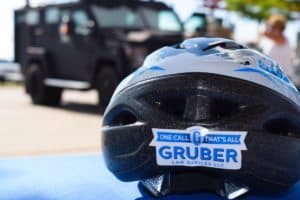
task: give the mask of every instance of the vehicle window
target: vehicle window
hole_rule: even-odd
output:
[[[85,11],[81,10],[80,10],[73,12],[72,18],[74,23],[75,29],[74,28],[75,34],[84,35],[89,35],[91,31],[89,26],[90,20],[88,16]]]
[[[31,26],[39,24],[40,19],[39,12],[40,11],[34,10],[29,10],[26,14],[26,18],[25,20],[28,25],[33,25]]]
[[[96,6],[92,6],[92,11],[96,17],[98,25],[102,27],[113,27],[134,28],[144,28],[144,25],[138,13],[124,6],[115,8],[107,8]]]
[[[187,32],[193,32],[197,30],[198,29],[202,29],[206,27],[204,27],[205,25],[205,19],[206,21],[205,17],[195,16],[191,16],[193,17],[190,17],[184,25],[186,33]]]
[[[146,8],[142,8],[141,7],[140,12],[144,14],[146,19],[148,23],[151,28],[166,31],[181,31],[181,24],[179,20],[172,10],[157,10]]]
[[[70,20],[71,13],[70,10],[62,10],[61,13],[61,20],[62,22],[66,22]]]
[[[45,13],[45,22],[49,24],[58,24],[60,20],[60,10],[57,8],[48,8]]]
[[[24,20],[24,14],[18,13],[15,15],[15,23],[19,24],[24,23],[25,18]]]

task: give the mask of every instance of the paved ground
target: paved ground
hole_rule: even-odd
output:
[[[0,86],[0,155],[5,157],[10,156],[37,155],[46,154],[91,152],[100,151],[100,129],[102,116],[97,111],[96,103],[97,101],[97,95],[95,91],[87,92],[66,91],[63,96],[63,102],[61,107],[55,108],[32,105],[28,96],[24,94],[23,88],[16,86]]]

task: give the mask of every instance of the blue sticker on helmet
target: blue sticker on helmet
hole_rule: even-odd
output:
[[[154,136],[154,138],[150,144],[156,148],[156,160],[158,165],[167,166],[187,166],[194,167],[199,166],[226,169],[241,169],[242,158],[241,151],[243,150],[247,150],[246,146],[244,142],[247,132],[225,131],[211,131],[203,127],[191,127],[185,130],[167,129],[152,129]]]

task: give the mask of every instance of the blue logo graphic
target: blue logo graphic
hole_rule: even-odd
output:
[[[276,65],[272,62],[269,63],[271,64],[268,64],[262,60],[259,60],[258,63],[259,68],[260,68],[274,75],[280,79],[287,83],[291,83],[290,82],[288,78],[281,70],[278,65],[278,64]]]
[[[275,84],[276,84],[276,82],[267,72],[257,68],[246,67],[244,68],[237,69],[234,71],[241,72],[252,72],[257,73],[263,76],[271,81]]]
[[[271,81],[273,84],[279,86],[277,85],[283,84],[287,86],[288,86],[289,89],[298,94],[298,91],[292,83],[288,78],[282,71],[278,65],[278,64],[275,65],[272,61],[268,61],[271,63],[266,63],[266,60],[259,60],[258,63],[258,67],[245,67],[238,69],[237,69],[233,71],[240,72],[248,72],[257,73]]]
[[[200,132],[199,131],[195,131],[193,132],[192,132],[191,136],[191,140],[193,144],[198,145],[200,145],[202,141],[202,137]]]
[[[154,71],[152,72],[159,71],[165,71],[166,69],[162,67],[158,66],[152,66],[150,67],[142,67],[138,68],[135,72],[137,75],[141,75],[145,73],[147,71]]]
[[[147,68],[148,70],[153,71],[164,71],[165,69],[159,66],[152,66],[149,68]]]

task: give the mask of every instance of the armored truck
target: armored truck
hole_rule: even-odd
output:
[[[20,63],[22,72],[24,76],[25,89],[30,96],[34,104],[50,105],[54,106],[59,105],[63,89],[87,90],[96,89],[99,95],[99,102],[102,108],[107,105],[116,86],[123,78],[141,65],[146,55],[162,46],[176,43],[182,39],[182,25],[176,13],[169,7],[161,2],[151,1],[125,0],[83,0],[78,2],[32,7],[28,6],[15,11],[15,61]]]

